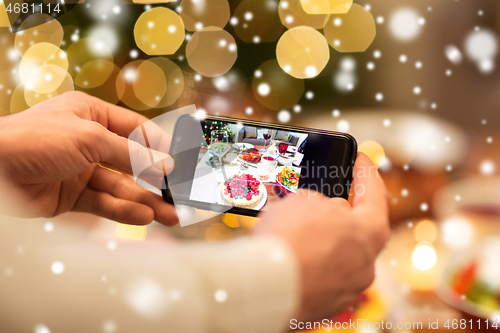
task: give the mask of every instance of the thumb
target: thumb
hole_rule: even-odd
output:
[[[367,155],[361,152],[359,152],[356,159],[353,172],[353,181],[352,186],[354,193],[353,204],[353,208],[359,210],[364,210],[368,212],[380,212],[387,215],[387,195],[385,185],[376,167]]]

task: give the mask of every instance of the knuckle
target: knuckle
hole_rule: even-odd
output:
[[[102,139],[102,138],[105,133],[105,128],[97,122],[93,122],[89,121],[83,128],[84,133],[86,137],[94,142],[96,141],[94,140]]]
[[[79,91],[71,91],[63,94],[65,96],[72,99],[73,100],[78,100],[87,99],[89,95],[83,92]]]

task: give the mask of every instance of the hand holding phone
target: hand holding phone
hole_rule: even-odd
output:
[[[344,133],[303,128],[222,117],[210,116],[200,120],[191,114],[185,114],[177,120],[169,153],[174,159],[176,166],[172,174],[166,177],[166,185],[163,193],[165,200],[206,210],[221,211],[252,216],[256,216],[260,210],[265,210],[266,205],[287,195],[296,193],[300,189],[309,189],[330,197],[348,198],[352,177],[352,169],[356,155],[357,145],[353,137]]]
[[[359,189],[354,192],[352,207],[345,199],[322,196],[308,190],[299,191],[296,196],[291,196],[270,205],[268,210],[260,215],[261,219],[253,231],[253,235],[273,235],[285,242],[295,255],[299,269],[301,297],[299,302],[301,306],[293,317],[298,321],[312,321],[330,318],[344,310],[353,300],[371,284],[374,278],[374,263],[377,256],[389,239],[389,226],[386,190],[382,179],[368,157],[359,152],[354,169],[353,187]]]

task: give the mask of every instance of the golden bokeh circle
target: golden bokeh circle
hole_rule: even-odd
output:
[[[13,114],[24,111],[30,108],[26,101],[24,94],[24,90],[25,88],[23,83],[20,83],[15,89],[12,94],[11,96],[10,103],[10,114]]]
[[[134,29],[134,36],[137,46],[145,53],[149,55],[165,55],[174,54],[184,41],[185,35],[185,30],[183,22],[179,15],[170,9],[163,7],[156,7],[143,13],[136,22]]]
[[[305,12],[301,4],[300,0],[281,0],[279,4],[279,16],[283,25],[289,29],[299,26],[307,26],[311,27],[315,29],[322,29],[326,23],[330,15],[328,14],[309,14]]]
[[[15,89],[17,85],[16,79],[14,75],[11,71],[0,72],[0,116],[8,115],[10,112],[10,102],[12,94]]]
[[[414,237],[417,242],[434,242],[437,238],[438,234],[438,230],[435,223],[433,221],[429,220],[423,220],[419,222],[415,225],[414,232]]]
[[[354,3],[348,13],[331,15],[324,28],[324,34],[329,44],[335,49],[340,52],[363,52],[370,46],[374,39],[376,34],[376,28],[374,19],[371,13],[364,8],[364,7]]]
[[[63,39],[63,28],[59,21],[46,14],[39,13],[31,15],[21,24],[20,28],[23,31],[16,33],[15,42],[15,48],[19,55],[24,55],[29,48],[35,44],[43,42],[51,43],[58,47],[60,46]],[[26,27],[32,27],[27,29]]]
[[[237,48],[233,36],[223,29],[216,27],[206,27],[194,33],[190,39],[186,47],[186,57],[189,64],[195,71],[205,76],[211,77],[223,75],[230,70],[237,58]]]
[[[265,62],[255,72],[252,82],[252,86],[255,97],[258,101],[269,109],[278,110],[286,109],[292,107],[299,101],[303,94],[305,88],[304,81],[292,77],[283,71],[276,60],[272,59]]]
[[[332,14],[347,13],[351,8],[354,0],[300,0],[303,8],[306,13],[311,14]]]
[[[114,69],[114,65],[111,61],[103,59],[98,59],[89,62],[83,65],[83,66],[77,74],[75,78],[75,84],[80,87],[85,88],[94,88],[102,85],[109,77]]]
[[[374,141],[368,141],[361,143],[358,148],[358,151],[365,153],[371,160],[376,167],[378,168],[384,162],[386,157],[384,149],[380,144]]]
[[[214,26],[224,28],[229,20],[230,14],[230,8],[227,0],[182,0],[179,7],[179,13],[184,23],[186,30],[191,31],[195,31],[210,26]]]
[[[152,108],[157,106],[164,97],[167,89],[167,83],[163,71],[154,63],[152,61],[146,60],[139,65],[135,73],[135,78],[133,81],[133,87],[137,98],[145,104]]]
[[[153,63],[161,69],[166,80],[167,89],[165,94],[163,98],[156,106],[158,108],[166,107],[172,105],[179,98],[182,93],[184,89],[184,79],[182,71],[175,63],[168,59],[161,57],[156,57],[148,60]]]
[[[10,29],[4,28],[0,28],[0,71],[7,70],[12,70],[12,68],[17,66],[17,64],[21,59],[15,50],[14,45],[15,38],[15,34],[11,33]]]
[[[113,69],[110,75],[105,82],[101,85],[97,87],[93,88],[89,88],[79,87],[78,90],[84,92],[88,94],[96,97],[112,104],[116,104],[120,99],[117,92],[116,88],[116,84],[118,76],[121,71],[119,67],[113,64]]]
[[[62,68],[58,66],[54,65],[43,65],[34,69],[30,74],[25,82],[25,89],[33,91],[39,94],[48,94],[58,89],[65,79],[67,72]]]
[[[26,51],[19,66],[19,73],[22,82],[31,86],[30,88],[40,93],[48,92],[45,90],[53,88],[45,88],[43,81],[39,82],[37,78],[42,78],[46,81],[54,80],[52,86],[62,83],[63,78],[51,66],[59,67],[65,71],[68,69],[68,63],[67,54],[56,46],[52,44],[43,42],[43,43],[35,44]],[[43,74],[47,75],[47,80],[44,79],[46,78],[39,75]],[[43,66],[49,66],[40,69]]]
[[[24,91],[24,96],[27,104],[32,107],[39,103],[43,102],[49,99],[70,91],[74,91],[74,87],[73,80],[69,74],[58,67],[55,67],[60,71],[64,72],[64,78],[60,85],[54,90],[47,93],[38,93],[32,90],[25,86]]]
[[[238,20],[238,24],[234,28],[236,35],[247,43],[274,42],[279,38],[284,28],[279,17],[278,4],[272,0],[243,0],[236,9],[233,16]]]
[[[68,73],[75,78],[75,83],[79,86],[84,88],[89,87],[89,88],[98,86],[104,82],[111,73],[112,69],[111,65],[114,59],[112,51],[105,43],[100,40],[93,38],[84,38],[75,42],[68,48],[67,55],[69,63]],[[96,68],[102,66],[103,72],[95,76],[91,76],[96,73]]]
[[[312,28],[304,26],[300,26],[286,31],[280,39],[277,46],[277,59],[280,66],[287,73],[297,78],[311,78],[317,76],[324,68],[328,62],[330,57],[329,48],[328,44],[324,36],[316,30]]]
[[[116,89],[121,101],[131,108],[140,111],[155,108],[164,97],[166,90],[166,80],[162,70],[156,65],[150,61],[144,60],[137,60],[129,63],[123,67],[117,78],[116,85]]]

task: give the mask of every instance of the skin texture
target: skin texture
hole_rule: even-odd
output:
[[[20,206],[32,208],[23,210],[24,216],[39,217],[52,217],[68,211],[88,212],[123,223],[141,225],[150,223],[153,219],[168,226],[175,225],[178,221],[174,207],[168,204],[159,196],[138,186],[128,176],[102,168],[99,163],[132,174],[130,156],[149,161],[149,150],[126,139],[132,131],[149,119],[132,112],[78,92],[71,92],[42,103],[22,113],[0,118],[0,172],[6,179],[10,188],[9,195],[16,197],[16,204],[23,202]],[[388,240],[389,228],[386,189],[380,176],[367,155],[358,153],[354,171],[353,188],[358,191],[351,196],[352,205],[342,198],[332,199],[312,191],[301,191],[269,206],[254,230],[253,236],[274,235],[286,243],[295,255],[299,267],[300,289],[300,306],[294,318],[305,321],[329,318],[340,312],[358,295],[370,285],[374,278],[374,264],[376,257]],[[166,143],[159,151],[167,151],[171,138],[160,130],[153,133],[155,142]],[[167,175],[173,168],[173,159],[165,153],[162,157]],[[155,165],[148,175],[154,178],[163,177],[163,168]]]
[[[330,318],[344,310],[355,298],[371,284],[375,276],[374,267],[376,257],[389,239],[389,228],[387,198],[385,187],[381,177],[369,158],[364,153],[358,153],[355,165],[353,186],[359,194],[353,193],[352,205],[342,198],[330,198],[311,191],[304,190],[293,196],[288,196],[283,200],[276,203],[268,210],[262,214],[262,218],[254,230],[254,234],[273,234],[284,240],[296,256],[300,270],[301,282],[301,305],[294,317],[300,321],[310,321]]]
[[[70,92],[37,105],[22,113],[0,118],[0,170],[11,183],[20,190],[26,201],[25,205],[33,210],[23,212],[30,217],[52,217],[68,211],[87,212],[127,224],[142,225],[147,224],[155,220],[168,226],[175,225],[178,221],[174,207],[168,204],[159,196],[138,186],[130,177],[100,167],[98,163],[132,174],[130,156],[149,160],[149,152],[139,144],[129,144],[128,134],[149,119],[136,113],[79,92]],[[167,155],[163,155],[167,173],[173,169],[173,160]],[[155,169],[160,179],[163,174],[161,166]],[[168,145],[171,138],[163,134]]]

